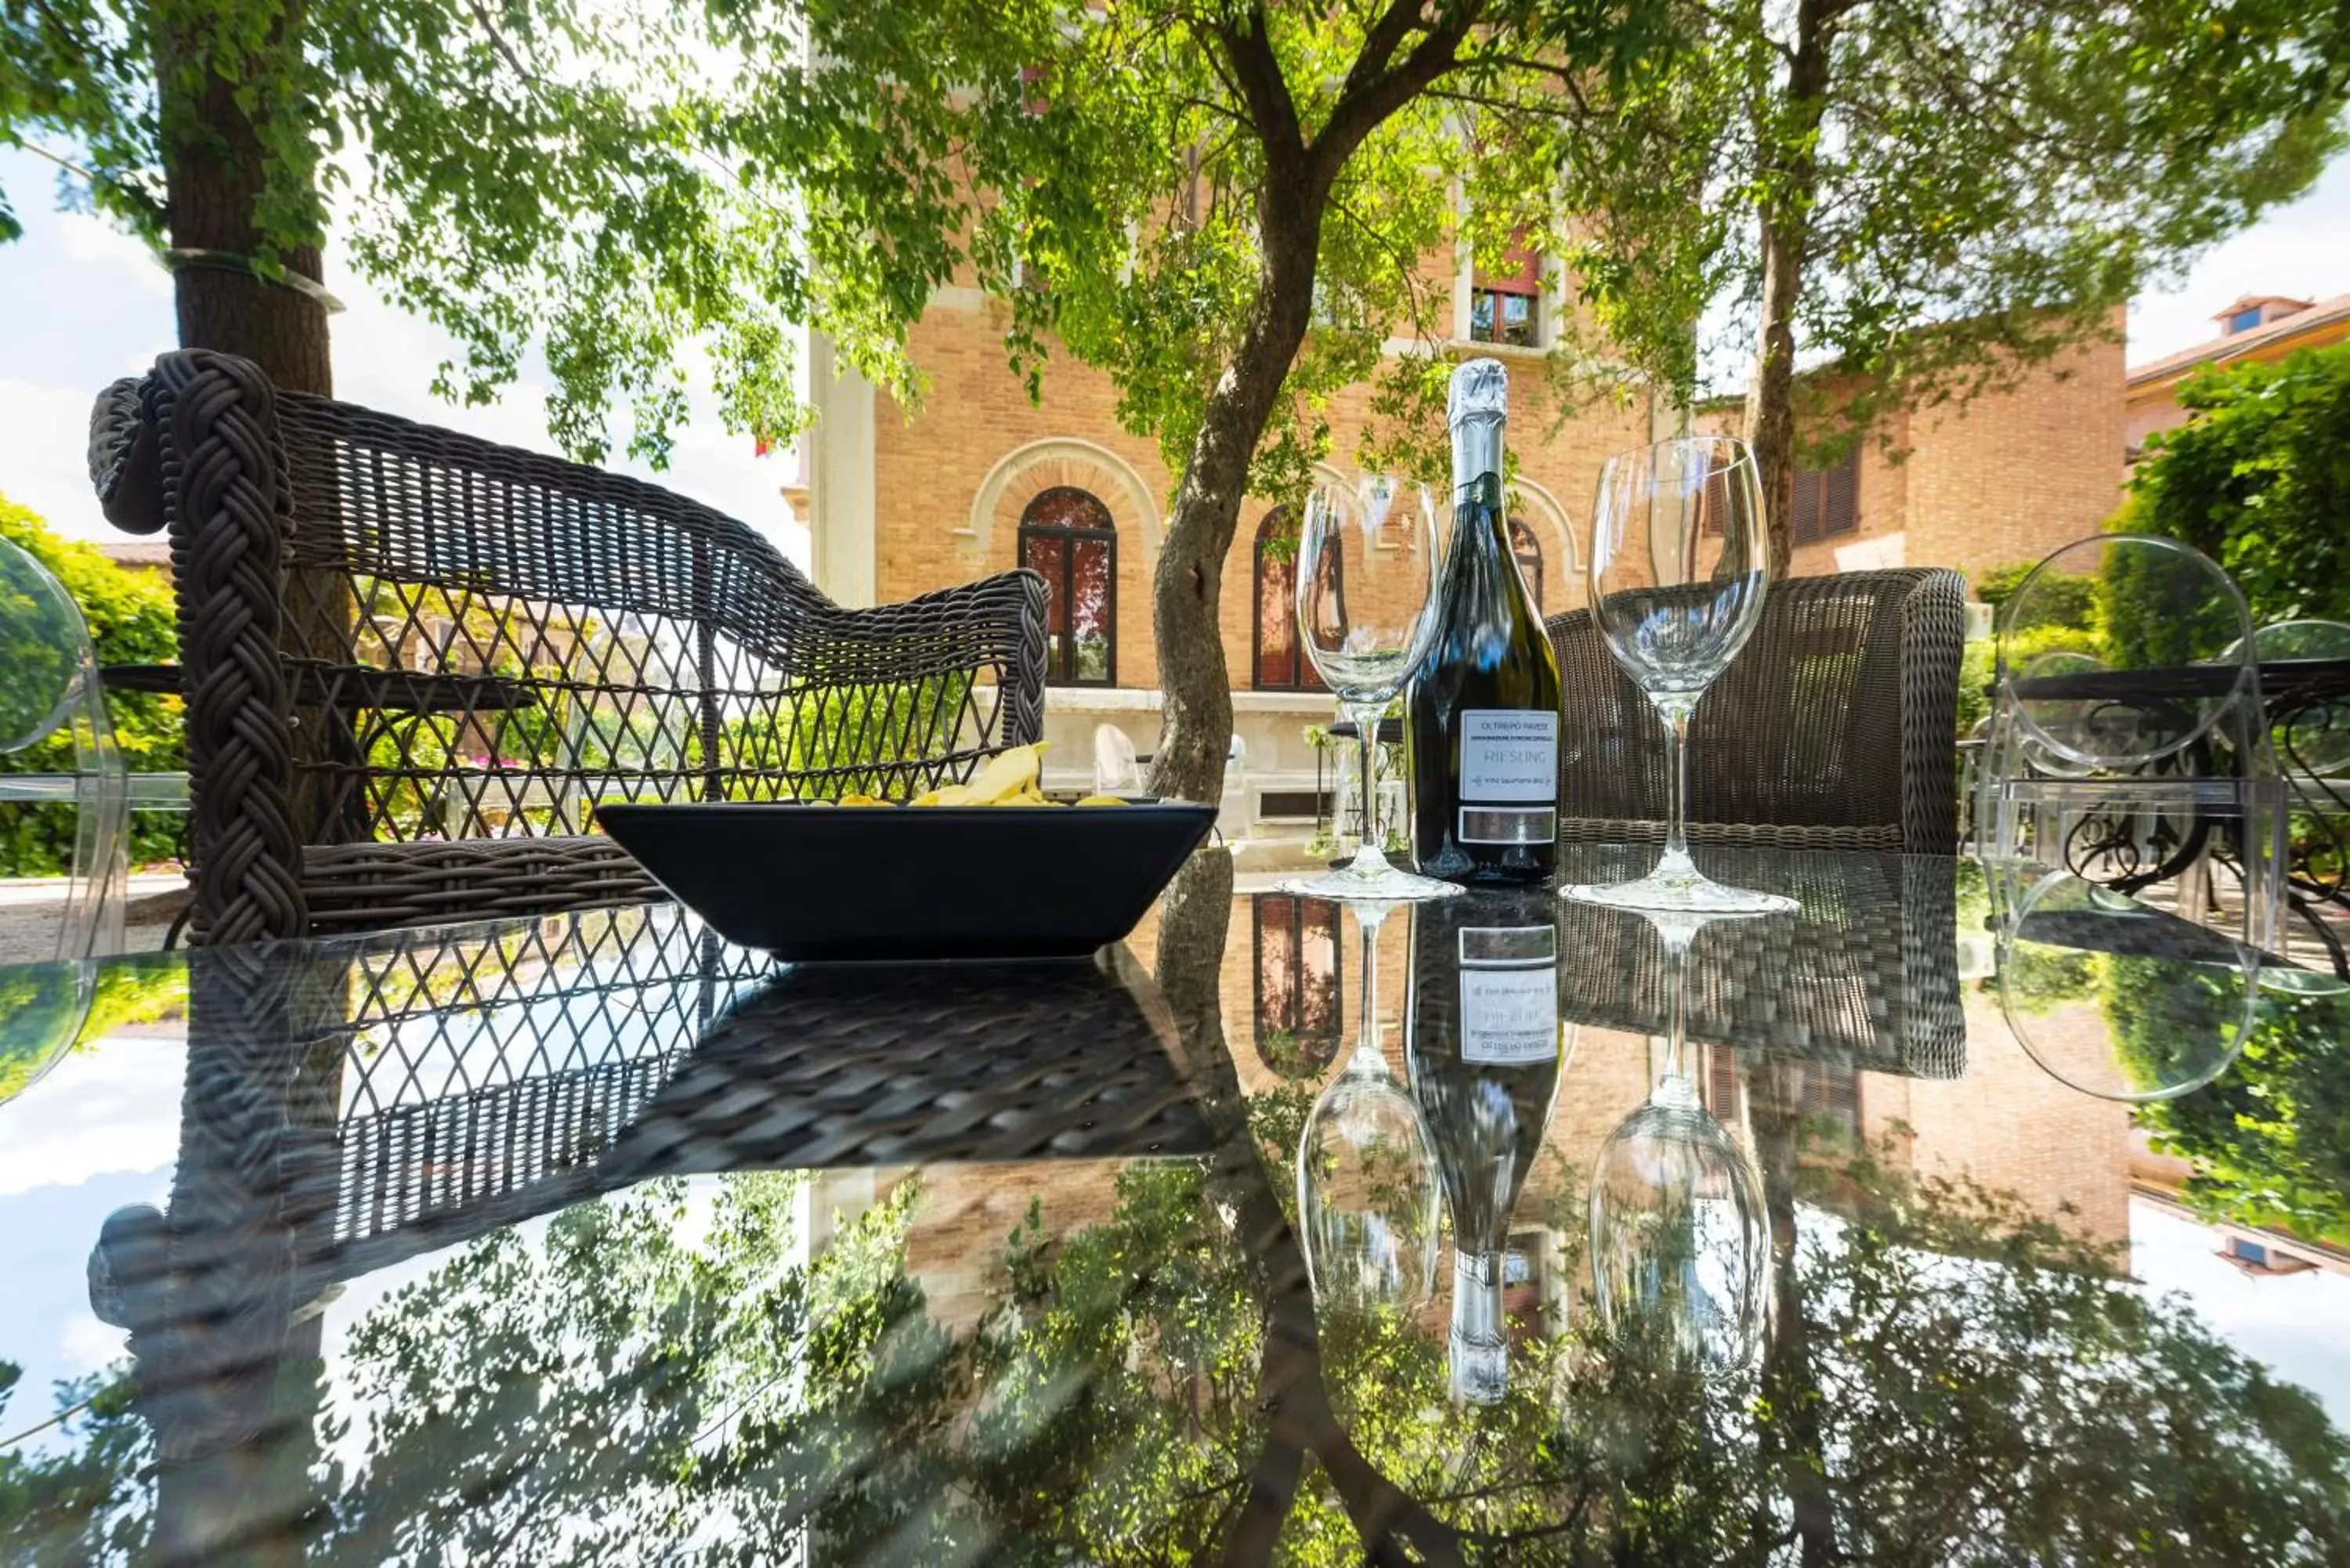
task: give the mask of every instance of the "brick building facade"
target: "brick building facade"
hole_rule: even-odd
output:
[[[1069,626],[1055,620],[1049,775],[1063,785],[1089,780],[1096,728],[1114,724],[1146,755],[1156,742],[1159,694],[1149,603],[1153,566],[1174,481],[1153,441],[1121,429],[1107,377],[1063,359],[1049,366],[1035,403],[1005,368],[1005,307],[974,288],[943,288],[910,336],[910,352],[930,382],[922,406],[905,409],[853,374],[838,375],[821,339],[810,358],[818,421],[806,459],[815,569],[820,586],[847,604],[892,601],[1025,563],[1045,570]],[[2030,561],[2095,530],[2113,507],[2123,472],[2122,348],[2117,341],[2088,341],[2012,387],[1956,409],[1896,415],[1889,445],[1871,441],[1838,471],[1804,476],[1795,571],[1804,575],[1896,565],[1947,565],[1970,572]],[[1676,414],[1658,398],[1589,405],[1562,418],[1543,370],[1549,323],[1565,304],[1553,274],[1544,291],[1511,295],[1521,280],[1471,278],[1464,270],[1456,282],[1456,353],[1494,354],[1513,369],[1511,446],[1518,460],[1516,552],[1546,614],[1583,603],[1584,534],[1600,466],[1611,453],[1671,431]],[[1263,554],[1263,539],[1281,526],[1272,499],[1246,499],[1221,589],[1222,642],[1233,682],[1240,754],[1225,826],[1247,831],[1283,816],[1315,776],[1303,729],[1333,715],[1303,660],[1284,647],[1287,568]],[[1369,410],[1367,387],[1336,397],[1327,413],[1336,441],[1324,476],[1344,478]]]

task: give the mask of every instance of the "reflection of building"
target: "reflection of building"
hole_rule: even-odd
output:
[[[2280,1231],[2226,1222],[2215,1223],[2180,1200],[2193,1167],[2189,1161],[2155,1150],[2144,1134],[2134,1134],[2130,1175],[2132,1198],[2195,1225],[2207,1228],[2214,1240],[2214,1252],[2251,1279],[2278,1277],[2316,1272],[2350,1275],[2350,1252]]]
[[[2350,293],[2314,303],[2274,296],[2246,296],[2229,305],[2213,317],[2221,329],[2220,337],[2129,369],[2126,388],[2126,437],[2132,462],[2141,454],[2149,435],[2184,424],[2189,415],[2176,401],[2178,386],[2207,366],[2248,361],[2275,361],[2297,350],[2322,347],[2350,337]]]
[[[1309,1075],[1335,1060],[1343,1047],[1341,1032],[1344,965],[1340,944],[1341,907],[1334,901],[1266,893],[1248,898],[1253,929],[1253,1039],[1256,1054],[1273,1071],[1284,1077]]]

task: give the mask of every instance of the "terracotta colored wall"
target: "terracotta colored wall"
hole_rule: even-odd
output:
[[[1961,410],[1922,411],[1911,418],[1907,500],[1908,563],[1954,566],[1970,573],[2037,560],[2064,545],[2095,533],[2118,504],[2125,471],[2122,344],[2086,342],[2032,373],[2014,389],[1984,397]]]

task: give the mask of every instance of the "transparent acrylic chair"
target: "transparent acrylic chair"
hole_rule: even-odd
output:
[[[72,757],[70,773],[0,774],[0,800],[73,805],[76,809],[75,848],[57,950],[59,959],[78,960],[120,950],[127,883],[127,822],[131,786],[104,707],[96,657],[81,612],[59,582],[33,556],[9,540],[0,539],[0,753],[14,756],[60,735],[68,739]],[[173,781],[183,797],[186,783],[182,775],[162,775],[157,782]]]
[[[1102,794],[1132,794],[1142,790],[1142,772],[1134,742],[1118,726],[1106,722],[1097,725],[1094,734],[1094,793]]]
[[[2272,748],[2249,613],[2241,592],[2217,563],[2178,541],[2147,535],[2110,535],[2080,541],[2050,556],[2020,583],[2000,610],[1993,710],[1978,779],[1975,816],[1990,889],[2001,1001],[2018,1040],[2051,1074],[2092,1094],[2137,1102],[2179,1094],[2223,1072],[2248,1035],[2266,968],[2297,974],[2273,958],[2285,888],[2286,792]],[[2200,1034],[2169,1040],[2158,1058],[2097,1048],[2074,1061],[2059,1022],[2100,995],[2112,1012],[2150,984],[2151,967],[2193,978],[2210,1001]]]

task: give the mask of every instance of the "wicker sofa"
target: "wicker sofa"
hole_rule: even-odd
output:
[[[1772,584],[1757,630],[1699,708],[1690,728],[1688,831],[1691,842],[1953,854],[1956,845],[1955,718],[1964,629],[1965,585],[1959,574],[1944,568],[1903,568],[1792,579]],[[1661,837],[1667,791],[1663,729],[1651,703],[1617,665],[1586,609],[1547,622],[1562,670],[1567,748],[1560,776],[1561,838],[1602,843]]]
[[[255,366],[229,355],[191,349],[161,355],[151,374],[107,388],[93,413],[90,471],[109,520],[133,533],[169,532],[182,665],[114,675],[184,694],[192,786],[193,939],[213,943],[615,903],[659,896],[635,862],[591,829],[598,800],[768,800],[864,792],[895,797],[967,776],[988,754],[1039,735],[1045,678],[1044,582],[1022,570],[876,609],[837,607],[753,529],[654,485],[273,386]]]

